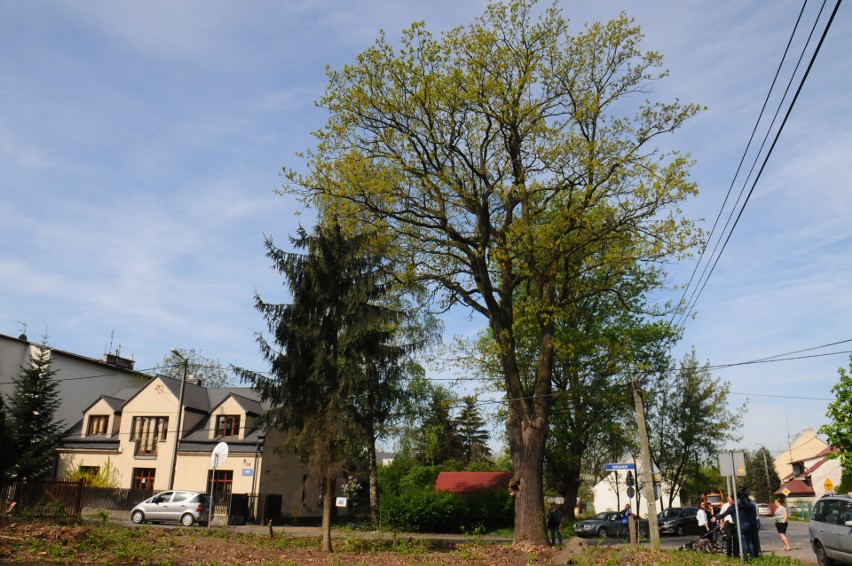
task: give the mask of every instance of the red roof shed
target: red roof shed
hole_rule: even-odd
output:
[[[454,493],[466,493],[470,492],[494,489],[508,489],[509,483],[513,475],[511,472],[440,472],[435,484],[435,490]]]
[[[783,495],[783,490],[786,488],[789,492],[789,496],[804,496],[813,497],[815,494],[813,488],[809,486],[802,481],[797,479],[793,480],[781,485],[773,494],[779,495]]]

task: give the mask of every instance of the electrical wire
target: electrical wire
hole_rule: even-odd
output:
[[[681,312],[681,315],[676,328],[682,328],[689,316],[708,282],[729,242],[732,235],[740,220],[747,205],[764,170],[796,103],[818,55],[834,20],[842,0],[838,0],[824,28],[819,41],[811,56],[807,67],[799,83],[795,93],[785,113],[782,121],[774,136],[772,143],[768,151],[762,160],[760,167],[742,204],[730,229],[724,237],[724,242],[717,254],[715,251],[722,240],[721,235],[714,249],[715,259],[707,260],[711,262],[705,265],[698,289],[693,291],[692,298]],[[816,29],[816,25],[819,20],[819,15],[812,28],[800,57],[804,55]],[[730,212],[728,223],[732,217],[736,210],[736,206]],[[786,96],[786,90],[785,95],[782,99],[776,112],[776,116]],[[753,170],[759,157],[759,152],[751,169]],[[741,191],[741,196],[748,182],[748,177],[746,183]],[[795,72],[791,77],[790,82],[795,76]],[[771,125],[767,135],[768,136],[771,129]],[[822,15],[822,7],[819,14]],[[736,202],[739,203],[739,197]]]

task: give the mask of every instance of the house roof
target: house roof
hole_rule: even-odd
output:
[[[509,483],[513,475],[511,472],[440,472],[435,484],[435,490],[454,493],[463,493],[494,489],[508,489]]]
[[[781,485],[773,494],[779,495],[783,495],[783,490],[786,488],[789,492],[788,496],[814,496],[815,494],[813,488],[804,483],[802,480],[795,479]]]
[[[60,449],[69,449],[98,450],[118,451],[119,446],[119,437],[117,433],[107,437],[99,435],[81,436],[84,424],[83,418],[66,431],[60,441]]]

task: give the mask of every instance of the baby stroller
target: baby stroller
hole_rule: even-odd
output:
[[[702,535],[695,537],[682,547],[685,550],[709,553],[713,554],[726,552],[726,533],[717,525],[710,531]]]

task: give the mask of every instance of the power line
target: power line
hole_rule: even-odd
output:
[[[740,174],[741,170],[767,106],[776,83],[803,15],[807,2],[805,0],[800,11],[768,91],[765,97],[760,111],[733,177],[727,190],[725,197],[708,236],[708,242],[712,240],[721,217],[725,209],[732,192],[735,183]],[[704,246],[686,285],[678,303],[682,304],[707,250],[709,246]],[[699,279],[704,277],[707,268],[706,264]],[[686,304],[689,305],[692,301],[695,290]],[[676,326],[680,327],[683,320],[683,315]],[[683,311],[688,314],[689,309]],[[711,255],[715,254],[716,247]],[[671,323],[676,315],[673,315]]]
[[[710,277],[718,264],[719,260],[736,228],[773,151],[795,105],[813,66],[835,17],[842,0],[838,0],[824,28],[819,41],[813,53],[780,125],[753,181],[744,201],[738,212],[730,229],[724,238],[724,242],[717,254],[716,252],[722,237],[721,235],[714,249],[715,258],[710,263],[706,264],[701,278],[699,288],[693,291],[691,299],[681,313],[681,316],[676,327],[681,328],[694,308]],[[811,40],[825,4],[825,1],[816,19],[800,56],[799,63],[804,55]],[[736,211],[736,207],[739,202],[739,198],[730,213],[727,226]],[[787,90],[776,111],[776,117],[786,96]],[[740,193],[740,197],[748,184],[748,177]],[[751,170],[753,171],[759,157],[759,151]],[[795,70],[788,84],[788,89],[795,76]],[[771,125],[766,135],[769,136]],[[799,64],[797,62],[796,71]],[[773,126],[775,118],[772,122]]]

